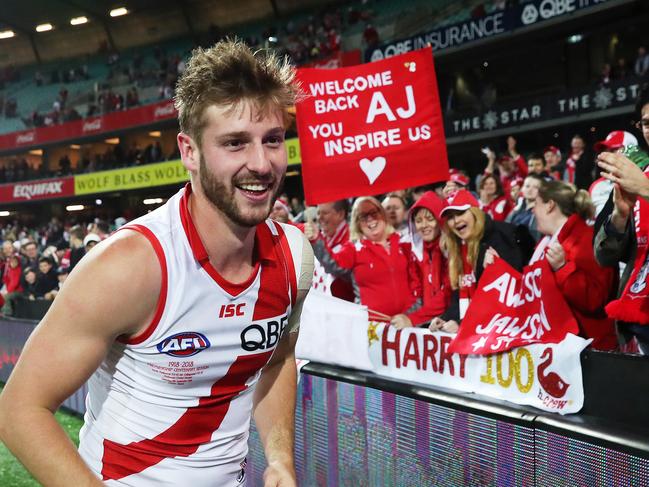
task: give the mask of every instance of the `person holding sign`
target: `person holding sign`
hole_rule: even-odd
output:
[[[495,221],[479,208],[479,202],[466,190],[460,190],[449,198],[448,205],[440,212],[446,219],[443,228],[443,237],[442,246],[447,253],[451,287],[453,291],[449,308],[439,317],[433,319],[429,327],[431,331],[440,330],[453,333],[457,331],[469,305],[472,296],[477,288],[477,283],[485,267],[493,262],[496,257],[501,257],[517,270],[522,270],[523,259],[514,227],[507,223]]]
[[[617,346],[613,322],[605,313],[604,306],[614,295],[615,270],[610,267],[601,267],[595,259],[592,243],[593,239],[593,228],[586,223],[594,214],[594,206],[587,191],[581,189],[577,191],[572,185],[558,181],[545,181],[541,184],[533,211],[536,219],[538,231],[545,236],[538,244],[530,262],[531,264],[545,257],[553,270],[556,283],[577,321],[579,325],[581,336],[593,339],[592,347],[601,350],[614,350]]]
[[[305,235],[312,243],[315,255],[326,271],[335,276],[344,276],[351,272],[356,301],[368,307],[374,315],[388,321],[395,315],[409,312],[416,301],[408,283],[408,257],[410,253],[410,243],[399,243],[400,236],[387,221],[386,211],[375,197],[360,197],[353,203],[350,226],[350,241],[346,243],[335,253],[326,245],[315,224],[311,221],[305,225]]]
[[[413,238],[409,269],[410,286],[414,294],[423,304],[420,308],[409,314],[398,314],[392,318],[391,324],[398,328],[402,328],[427,323],[434,317],[441,315],[449,305],[451,291],[449,278],[447,261],[440,247],[440,243],[442,219],[441,213],[446,205],[444,200],[431,191],[427,191],[413,206],[409,212],[408,219],[411,234]]]

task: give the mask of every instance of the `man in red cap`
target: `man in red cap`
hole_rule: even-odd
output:
[[[469,178],[463,172],[457,171],[453,171],[450,175],[449,179],[443,189],[443,197],[448,198],[452,193],[461,189],[467,189],[469,185]]]

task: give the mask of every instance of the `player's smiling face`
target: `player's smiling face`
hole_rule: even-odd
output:
[[[204,115],[206,121],[202,136],[199,176],[203,192],[215,207],[234,223],[243,226],[253,227],[267,218],[283,182],[287,164],[287,157],[284,141],[285,132],[282,114],[279,109],[260,114],[251,102],[245,101],[234,109],[212,106],[207,108]]]

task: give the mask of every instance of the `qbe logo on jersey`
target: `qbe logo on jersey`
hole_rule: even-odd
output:
[[[192,356],[210,347],[210,342],[203,334],[195,332],[181,332],[166,338],[157,345],[158,351],[165,354],[176,357],[187,357]]]

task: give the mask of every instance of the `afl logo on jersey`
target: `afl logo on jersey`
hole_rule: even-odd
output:
[[[158,351],[174,357],[185,357],[192,356],[210,347],[210,342],[204,335],[196,332],[182,332],[166,338],[161,342],[157,346]]]

